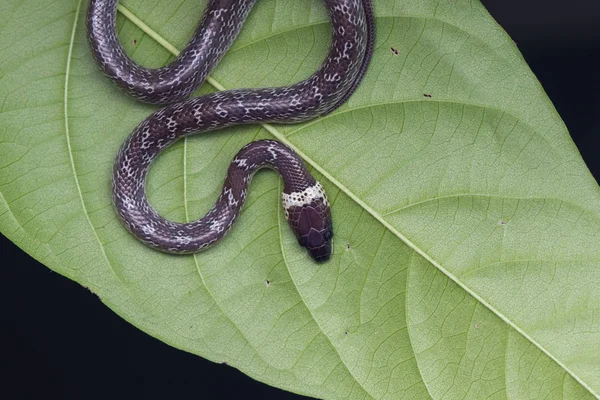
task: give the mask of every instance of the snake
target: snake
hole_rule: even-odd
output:
[[[242,124],[271,123],[291,124],[307,121],[332,112],[348,100],[364,77],[373,53],[375,31],[373,10],[371,0],[324,0],[331,24],[331,43],[326,57],[317,71],[300,82],[285,87],[231,89],[188,98],[204,81],[237,37],[256,0],[209,0],[198,26],[185,47],[172,62],[161,68],[151,69],[139,65],[127,55],[118,38],[116,24],[118,0],[90,0],[86,18],[87,36],[93,58],[107,77],[130,95],[143,102],[166,105],[151,114],[138,125],[122,144],[114,163],[112,178],[112,201],[117,214],[125,226],[135,237],[154,249],[169,253],[184,254],[195,253],[212,245],[224,237],[240,214],[253,176],[260,168],[269,168],[279,173],[283,180],[282,203],[285,216],[300,245],[306,248],[310,257],[318,263],[331,258],[333,230],[331,207],[323,187],[310,173],[301,157],[290,147],[276,140],[259,140],[251,142],[240,150],[229,165],[221,192],[215,204],[203,217],[191,222],[176,222],[162,217],[150,205],[146,196],[145,183],[150,166],[164,149],[183,137]]]

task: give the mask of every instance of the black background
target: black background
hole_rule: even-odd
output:
[[[2,274],[0,286],[1,316],[0,396],[10,399],[39,397],[70,399],[91,399],[105,397],[116,399],[140,398],[227,398],[236,396],[286,399],[303,398],[252,380],[233,368],[212,363],[191,354],[172,348],[140,331],[120,318],[100,302],[96,296],[77,284],[53,272],[34,260],[2,236],[0,243]],[[482,0],[490,12],[515,41],[565,122],[586,163],[596,178],[600,180],[600,164],[598,156],[600,125],[600,0]],[[1,392],[14,394],[6,397]]]

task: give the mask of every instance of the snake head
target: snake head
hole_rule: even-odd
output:
[[[311,257],[317,262],[324,262],[330,259],[332,249],[331,240],[333,236],[333,231],[330,207],[323,189],[321,185],[317,182],[315,185],[301,192],[294,192],[289,194],[283,193],[283,204],[287,220],[295,234],[298,240],[299,244],[307,249]]]

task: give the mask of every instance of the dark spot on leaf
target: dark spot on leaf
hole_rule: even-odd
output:
[[[393,47],[390,47],[390,51],[395,55],[399,55],[399,50]]]
[[[507,224],[507,222],[505,221],[499,221],[498,224],[499,225],[503,226]]]
[[[424,94],[424,97],[429,98],[433,97],[432,96],[431,94]]]
[[[271,286],[270,285],[270,280],[267,279],[265,282],[267,287]]]
[[[136,46],[137,46],[137,42],[138,43],[136,39],[133,40],[133,45]]]
[[[344,334],[347,335],[348,335],[348,331],[345,331]]]
[[[346,250],[350,250],[351,246],[350,247],[350,243],[346,243]]]

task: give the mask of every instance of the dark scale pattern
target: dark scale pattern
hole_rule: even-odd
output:
[[[113,179],[113,199],[118,214],[130,231],[143,242],[162,251],[177,253],[195,252],[208,246],[223,237],[235,220],[243,205],[248,185],[254,172],[261,167],[269,167],[279,171],[284,181],[284,203],[287,218],[299,241],[317,262],[326,260],[330,257],[332,231],[329,205],[322,188],[308,172],[300,158],[287,147],[276,141],[257,141],[245,146],[231,164],[220,196],[215,205],[202,219],[189,223],[176,223],[160,217],[147,202],[144,186],[150,164],[164,148],[186,135],[218,129],[237,124],[268,122],[291,123],[305,121],[331,111],[345,102],[355,89],[365,73],[373,51],[374,23],[371,0],[325,0],[332,24],[332,40],[328,56],[318,71],[305,80],[287,87],[256,89],[242,89],[219,92],[172,104],[152,114],[135,129],[122,146],[115,163]],[[114,33],[115,0],[92,0],[88,20],[92,48],[98,61],[109,76],[130,76],[132,82],[123,84],[118,77],[114,80],[147,101],[162,102],[166,98],[181,98],[181,89],[169,87],[163,91],[149,83],[153,72],[160,71],[165,81],[178,81],[179,67],[169,70],[173,64],[159,70],[147,70],[133,64],[123,53]],[[207,50],[204,62],[199,68],[208,70],[216,63],[236,35],[254,1],[225,1],[213,0],[210,5],[197,32],[212,31],[231,23],[222,20],[216,27],[205,26],[215,11],[212,7],[231,5],[224,13],[239,19],[232,25],[237,28],[219,43],[224,47],[213,53]],[[132,87],[150,87],[148,94],[139,94]],[[118,74],[110,75],[111,67],[118,65]],[[184,51],[193,51],[194,38]],[[144,71],[141,78],[135,77],[133,71]],[[103,63],[103,53],[111,61]],[[110,18],[98,10],[112,13]],[[110,25],[110,29],[100,27],[103,23]],[[208,72],[204,71],[199,75],[203,79]],[[195,44],[208,49],[205,44]]]
[[[118,39],[116,32],[116,17],[118,0],[91,0],[87,14],[87,23],[88,37],[93,56],[106,75],[120,87],[141,101],[157,104],[165,104],[182,100],[198,88],[212,69],[220,60],[238,34],[248,14],[256,0],[211,0],[203,15],[201,22],[189,42],[174,61],[163,68],[151,69],[138,65],[126,55]]]

